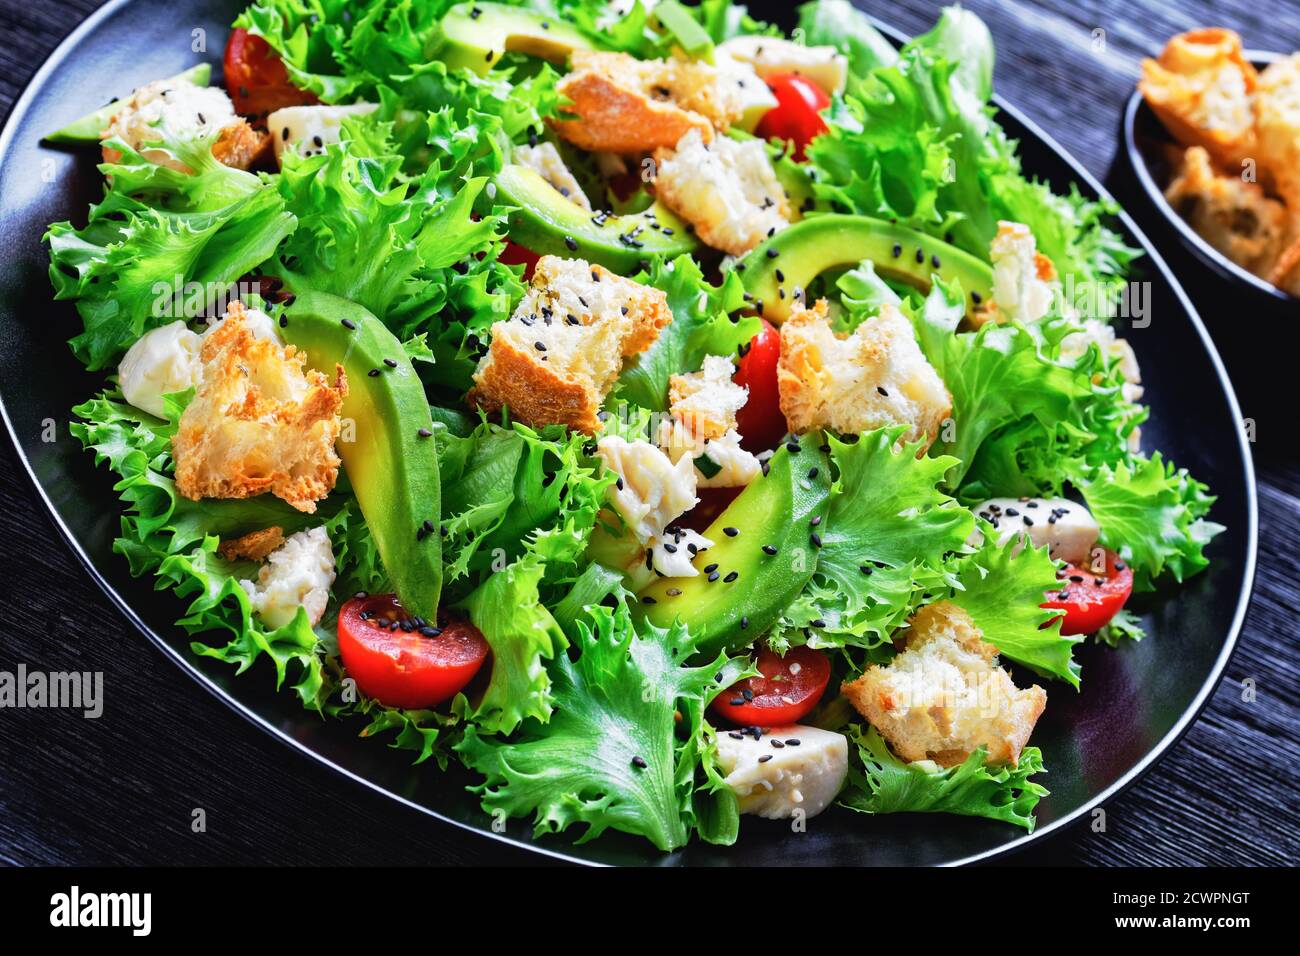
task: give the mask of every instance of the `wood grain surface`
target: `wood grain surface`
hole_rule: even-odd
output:
[[[0,863],[21,864],[378,864],[536,863],[535,857],[448,829],[340,778],[261,733],[196,686],[127,625],[76,562],[39,506],[7,440],[0,442],[0,573],[9,612],[0,642],[0,671],[38,660],[41,670],[103,670],[107,701],[103,717],[90,721],[68,711],[0,711]],[[1296,619],[1300,611],[1300,460],[1286,434],[1260,434],[1258,446],[1261,539],[1256,592],[1241,640],[1223,682],[1199,721],[1146,778],[1108,806],[1104,834],[1080,824],[1013,858],[1015,864],[1161,865],[1178,864],[1297,864],[1300,856],[1296,787],[1300,755],[1300,671]],[[1115,161],[1120,107],[1132,89],[1141,56],[1153,54],[1170,34],[1193,26],[1219,24],[1239,29],[1253,48],[1300,49],[1300,7],[1292,0],[1151,0],[1099,3],[967,0],[991,27],[998,49],[997,88],[1113,187],[1126,186]],[[0,114],[5,114],[32,73],[63,36],[100,4],[94,0],[0,0]],[[866,7],[909,34],[925,30],[939,6],[919,0]],[[1204,315],[1228,305],[1195,283],[1197,269],[1179,249],[1164,250]],[[200,807],[207,813],[207,832],[191,833],[191,812]],[[1272,397],[1247,390],[1242,397],[1244,414]],[[1250,379],[1250,368],[1239,363],[1230,368],[1239,384]],[[1244,680],[1257,689],[1252,703],[1243,699]]]

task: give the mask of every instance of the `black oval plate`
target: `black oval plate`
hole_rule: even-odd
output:
[[[196,681],[255,724],[353,779],[446,822],[566,860],[614,864],[950,864],[986,859],[1048,835],[1128,786],[1185,731],[1216,685],[1236,639],[1248,600],[1256,556],[1255,482],[1233,390],[1202,324],[1164,263],[1126,215],[1120,221],[1130,243],[1145,246],[1151,290],[1151,327],[1130,335],[1141,361],[1154,415],[1146,440],[1189,468],[1221,495],[1212,517],[1229,527],[1211,548],[1214,565],[1187,585],[1143,603],[1149,639],[1117,651],[1095,646],[1081,648],[1086,690],[1080,695],[1057,683],[1033,741],[1044,750],[1052,795],[1040,804],[1034,835],[993,821],[915,814],[869,818],[837,807],[812,821],[806,834],[792,834],[784,825],[746,818],[738,845],[727,849],[696,843],[672,855],[660,855],[643,842],[613,834],[579,847],[564,837],[530,841],[530,825],[518,820],[499,835],[465,789],[466,773],[411,767],[408,756],[356,736],[358,725],[318,719],[300,708],[290,693],[275,694],[271,671],[260,667],[236,681],[230,668],[191,655],[185,635],[173,623],[182,611],[178,600],[130,577],[125,562],[110,550],[120,514],[109,478],[66,432],[67,410],[103,384],[80,369],[64,343],[79,326],[73,307],[52,301],[41,237],[48,222],[68,218],[80,222],[102,191],[94,155],[43,148],[39,138],[142,82],[176,73],[204,57],[218,65],[228,26],[242,5],[240,0],[114,0],[69,36],[32,80],[0,136],[0,232],[6,254],[0,266],[0,392],[6,424],[44,504],[77,556],[130,622]],[[1025,168],[1063,190],[1072,182],[1094,197],[1102,187],[1050,139],[1011,108],[999,102],[1007,132],[1021,141]],[[49,418],[59,423],[59,440],[42,442],[42,429]],[[206,39],[206,54],[190,50],[198,37]]]
[[[1246,292],[1267,307],[1289,307],[1284,311],[1291,312],[1300,300],[1243,268],[1216,249],[1196,232],[1192,227],[1166,200],[1164,190],[1171,179],[1171,171],[1162,150],[1174,141],[1136,88],[1126,103],[1123,120],[1124,154],[1146,199],[1176,232],[1181,242],[1200,260],[1236,292]],[[1280,54],[1245,50],[1245,56],[1259,68],[1281,58]]]

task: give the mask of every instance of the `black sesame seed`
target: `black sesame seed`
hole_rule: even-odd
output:
[[[931,256],[931,260],[932,266],[936,269],[941,268],[940,257],[936,254]]]
[[[740,621],[740,626],[742,630],[748,628],[749,624],[749,618],[743,615]]]
[[[710,583],[716,582],[719,578],[719,572],[715,571],[708,574],[707,579]]]
[[[889,393],[885,387],[881,386],[877,386],[877,392],[883,397],[889,397]]]
[[[279,319],[279,324],[281,328],[285,328],[289,325],[287,316],[281,315]]]
[[[810,537],[811,543],[817,548],[822,548],[822,540],[818,534],[815,531]]]
[[[646,760],[638,755],[632,758],[632,764],[639,769],[645,769],[648,765]]]
[[[801,447],[797,441],[791,441],[786,446],[787,450],[792,454],[797,454],[801,449]]]
[[[775,556],[778,552],[778,548],[770,544],[762,545],[762,551],[770,556]]]
[[[770,259],[774,259],[778,257],[779,251],[773,248],[769,248],[765,253],[766,257]]]
[[[816,515],[811,518],[809,523],[811,527],[816,527],[820,525],[822,521],[822,516]]]
[[[892,254],[894,258],[900,257],[902,252],[902,248],[901,244],[895,244],[892,249]]]
[[[807,474],[807,478],[810,480],[813,480],[817,478],[820,470],[816,467],[812,467]]]
[[[734,537],[739,534],[739,530],[734,527],[724,527],[723,529],[724,533],[729,537]]]
[[[390,368],[397,368],[398,364],[396,361],[390,358],[384,358],[384,364]]]
[[[788,738],[784,741],[786,746],[798,746],[801,744],[801,740],[798,738]]]
[[[704,567],[703,570],[706,574],[716,571],[718,567],[718,563],[714,562]]]
[[[380,369],[377,368],[373,368],[368,371],[368,376],[372,377],[376,377],[380,375]]]
[[[873,569],[867,565],[861,565],[859,569],[861,573],[865,575],[869,575],[873,573]]]
[[[1026,515],[1021,518],[1025,526],[1032,527],[1034,523],[1033,519],[1027,515]]]
[[[922,249],[918,248],[915,255],[915,261],[919,264],[924,263],[924,254]]]
[[[427,428],[422,427],[416,431],[419,438],[428,438],[432,436],[432,431]]]
[[[652,605],[656,603],[656,599],[650,595],[644,595],[642,598],[642,603],[648,605]]]
[[[350,330],[356,330],[356,324],[352,320],[348,319],[344,319],[340,322],[344,327]]]
[[[758,758],[758,763],[763,763],[767,762],[771,760],[773,755],[769,754],[764,754]]]
[[[571,251],[576,251],[578,248],[578,241],[571,236],[565,236],[564,241],[567,248]]]
[[[977,292],[973,291],[971,293],[971,299],[974,305],[978,305],[981,303],[982,299],[981,295]]]
[[[774,738],[773,737],[770,741],[771,746],[776,749],[783,749],[785,745],[781,740]]]
[[[825,620],[820,618],[817,618],[810,622],[811,626],[815,628],[824,628],[827,626]]]
[[[738,571],[733,570],[727,574],[724,578],[724,583],[730,583],[735,581],[739,577]]]
[[[1012,517],[1019,516],[1020,512],[1013,507],[1009,507],[1005,509],[1005,514]]]

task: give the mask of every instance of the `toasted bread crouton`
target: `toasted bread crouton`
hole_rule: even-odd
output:
[[[269,137],[252,129],[247,122],[237,115],[227,94],[218,87],[200,87],[186,81],[160,80],[139,87],[110,121],[101,138],[120,138],[151,162],[186,173],[193,172],[164,148],[143,148],[148,144],[207,135],[220,131],[212,147],[213,156],[225,165],[246,170],[269,143]],[[106,145],[102,149],[104,162],[115,163],[122,159],[119,151]]]
[[[858,433],[896,423],[911,425],[903,439],[923,442],[922,453],[932,444],[951,409],[951,398],[945,385],[920,350],[910,323],[895,306],[885,304],[876,317],[865,319],[850,335],[837,335],[831,328],[826,301],[821,299],[811,308],[797,309],[781,327],[781,352],[778,367],[779,404],[793,432],[802,433],[817,428],[830,428],[842,433]]]
[[[1256,132],[1260,165],[1275,192],[1283,199],[1294,214],[1300,214],[1300,53],[1294,53],[1271,64],[1260,74],[1254,103]]]
[[[977,747],[986,746],[988,764],[1016,764],[1046,703],[1046,691],[1038,685],[1017,690],[1006,670],[996,664],[997,649],[987,642],[966,611],[947,601],[921,607],[911,619],[904,648],[888,666],[871,665],[859,679],[842,685],[841,690],[852,704],[881,733],[897,756],[907,761],[930,760],[946,767],[962,763]]]
[[[1253,153],[1255,139],[1252,100],[1257,80],[1256,68],[1243,56],[1240,37],[1234,31],[1218,28],[1205,28],[1177,35],[1170,40],[1157,60],[1144,59],[1139,88],[1146,101],[1175,139],[1186,146],[1201,145],[1220,163],[1234,166]]]
[[[333,386],[321,372],[305,369],[305,359],[293,346],[285,347],[253,335],[245,325],[243,306],[233,303],[225,320],[205,335],[200,355],[202,369],[196,393],[184,412],[172,441],[177,491],[186,497],[248,498],[269,491],[301,511],[311,513],[334,486],[340,461],[333,447],[341,429],[339,411],[349,388],[342,367],[338,365]]]
[[[279,548],[284,542],[285,538],[282,527],[277,526],[271,527],[248,533],[238,538],[222,541],[218,549],[222,557],[229,561],[243,560],[262,561],[272,552]]]
[[[987,321],[1032,323],[1041,320],[1051,309],[1058,285],[1055,267],[1050,258],[1037,251],[1035,238],[1029,227],[1017,222],[999,221],[997,233],[990,244],[990,258],[993,265],[993,297],[979,306],[975,322],[977,326]]]
[[[700,372],[671,375],[669,383],[670,409],[674,418],[703,438],[712,439],[720,438],[736,426],[736,414],[746,403],[749,389],[734,382],[735,367],[730,358],[725,356],[710,355],[705,357]]]
[[[532,169],[536,172],[567,199],[586,210],[592,210],[590,202],[573,174],[565,164],[554,144],[549,142],[542,142],[535,146],[516,146],[513,151],[513,159],[515,163]]]
[[[623,359],[647,349],[673,318],[664,293],[580,260],[545,256],[538,261],[530,287],[510,320],[493,324],[491,346],[474,374],[475,386],[467,397],[470,404],[494,413],[506,405],[516,420],[531,425],[561,424],[591,434],[600,428],[596,413],[621,369]]]
[[[1230,259],[1256,275],[1267,277],[1287,243],[1289,216],[1283,205],[1267,196],[1261,184],[1243,181],[1240,175],[1221,175],[1212,167],[1209,153],[1202,147],[1192,147],[1185,150],[1181,167],[1164,193],[1168,202],[1206,241]]]
[[[733,255],[742,256],[767,237],[789,225],[791,213],[786,193],[776,176],[762,140],[737,141],[720,136],[707,143],[697,130],[691,130],[671,149],[656,150],[655,194],[672,210],[693,225],[699,238],[709,245]]]
[[[561,107],[564,118],[555,121],[555,128],[562,137],[585,150],[635,154],[675,145],[691,129],[697,130],[707,141],[715,129],[726,130],[743,112],[737,88],[722,81],[716,69],[708,64],[683,58],[638,60],[626,54],[575,50],[571,58],[572,71],[556,87],[571,103]]]

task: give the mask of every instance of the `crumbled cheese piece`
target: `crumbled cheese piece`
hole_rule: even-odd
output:
[[[279,548],[269,554],[255,581],[242,579],[238,582],[248,595],[254,610],[268,628],[281,628],[293,620],[300,606],[305,609],[309,623],[314,626],[321,620],[328,602],[330,589],[335,579],[335,560],[330,540],[324,526],[289,535]]]
[[[126,401],[135,407],[158,417],[165,417],[162,395],[186,391],[195,385],[200,373],[199,353],[201,346],[201,337],[189,329],[184,321],[179,320],[147,332],[130,347],[121,361],[118,371],[119,385]]]

